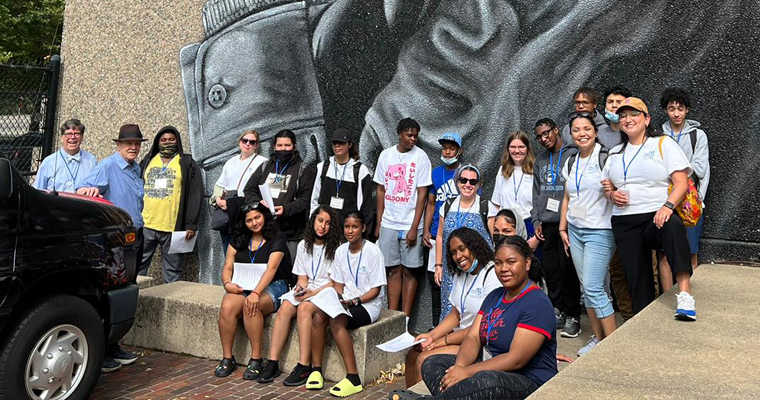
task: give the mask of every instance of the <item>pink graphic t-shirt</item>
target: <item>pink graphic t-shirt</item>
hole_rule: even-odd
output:
[[[401,153],[397,150],[397,146],[392,146],[381,153],[375,170],[374,179],[376,183],[385,186],[385,208],[381,223],[383,227],[396,230],[409,230],[414,217],[415,208],[417,200],[417,187],[426,187],[432,184],[430,160],[425,152],[415,146],[412,150],[406,153]],[[423,221],[421,217],[419,229],[422,228]]]

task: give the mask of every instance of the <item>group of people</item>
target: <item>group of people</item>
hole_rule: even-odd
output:
[[[225,292],[218,320],[223,355],[214,375],[226,378],[237,366],[231,347],[240,317],[251,342],[251,356],[242,378],[267,384],[280,374],[279,359],[294,317],[299,335],[299,361],[283,384],[323,389],[322,364],[326,330],[329,325],[348,374],[329,391],[342,398],[363,391],[348,331],[375,322],[384,306],[411,315],[419,282],[426,271],[433,290],[433,329],[416,337],[424,342],[408,351],[406,377],[408,387],[423,379],[434,397],[484,397],[523,398],[557,373],[557,329],[564,338],[580,335],[581,297],[594,335],[578,353],[581,357],[616,329],[614,302],[626,320],[654,300],[657,292],[678,284],[676,319],[696,320],[695,300],[690,293],[690,277],[695,266],[703,219],[687,229],[675,211],[693,180],[704,199],[709,181],[709,157],[706,134],[687,116],[691,106],[688,93],[678,88],[666,89],[659,103],[669,117],[661,132],[654,129],[647,105],[625,88],[615,87],[603,95],[604,114],[598,111],[596,90],[581,86],[573,96],[575,110],[562,128],[551,118],[538,119],[532,131],[543,151],[536,154],[528,134],[519,130],[508,135],[490,200],[484,195],[481,168],[462,161],[466,156],[460,135],[448,132],[440,137],[442,164],[433,170],[429,156],[416,145],[422,127],[409,117],[397,125],[398,144],[381,152],[373,174],[361,161],[350,131],[339,128],[332,133],[332,156],[315,166],[306,164],[298,153],[295,133],[286,129],[275,134],[270,158],[258,154],[260,135],[254,130],[245,131],[238,139],[239,152],[225,163],[210,200],[226,256],[222,276]],[[130,214],[145,244],[140,273],[145,274],[158,244],[162,245],[165,281],[181,278],[181,255],[170,253],[171,232],[185,231],[188,239],[195,235],[203,193],[199,166],[182,149],[179,132],[171,125],[158,131],[149,155],[136,163],[143,137],[137,125],[123,125],[116,140],[117,152],[98,163],[92,155],[80,149],[85,127],[75,119],[62,125],[61,149],[43,161],[35,184],[37,188],[103,196]],[[254,289],[246,290],[232,281],[236,264],[265,264],[265,270]],[[324,290],[334,290],[349,313],[331,317],[309,300]],[[276,312],[268,358],[262,358],[263,317]],[[129,354],[116,347],[114,363],[129,363]],[[415,393],[397,390],[390,398],[419,398]]]

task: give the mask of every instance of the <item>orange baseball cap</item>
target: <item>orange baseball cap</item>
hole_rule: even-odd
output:
[[[648,115],[649,113],[647,105],[640,99],[635,97],[627,97],[621,104],[615,112],[619,114],[621,110],[625,107],[629,107],[643,112]]]

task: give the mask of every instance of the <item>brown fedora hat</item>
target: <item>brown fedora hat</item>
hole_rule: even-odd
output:
[[[148,139],[143,138],[143,136],[138,125],[136,124],[126,124],[121,126],[119,130],[119,134],[118,138],[112,140],[115,141],[121,141],[138,140],[142,142],[146,141]]]

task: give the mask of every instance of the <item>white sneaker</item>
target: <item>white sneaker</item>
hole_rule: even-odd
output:
[[[675,317],[677,320],[688,321],[696,321],[697,317],[696,312],[695,300],[693,296],[686,292],[681,292],[677,294],[677,307],[675,313]]]
[[[586,354],[592,350],[600,341],[593,335],[592,335],[585,345],[580,349],[578,350],[577,355],[580,357]]]

